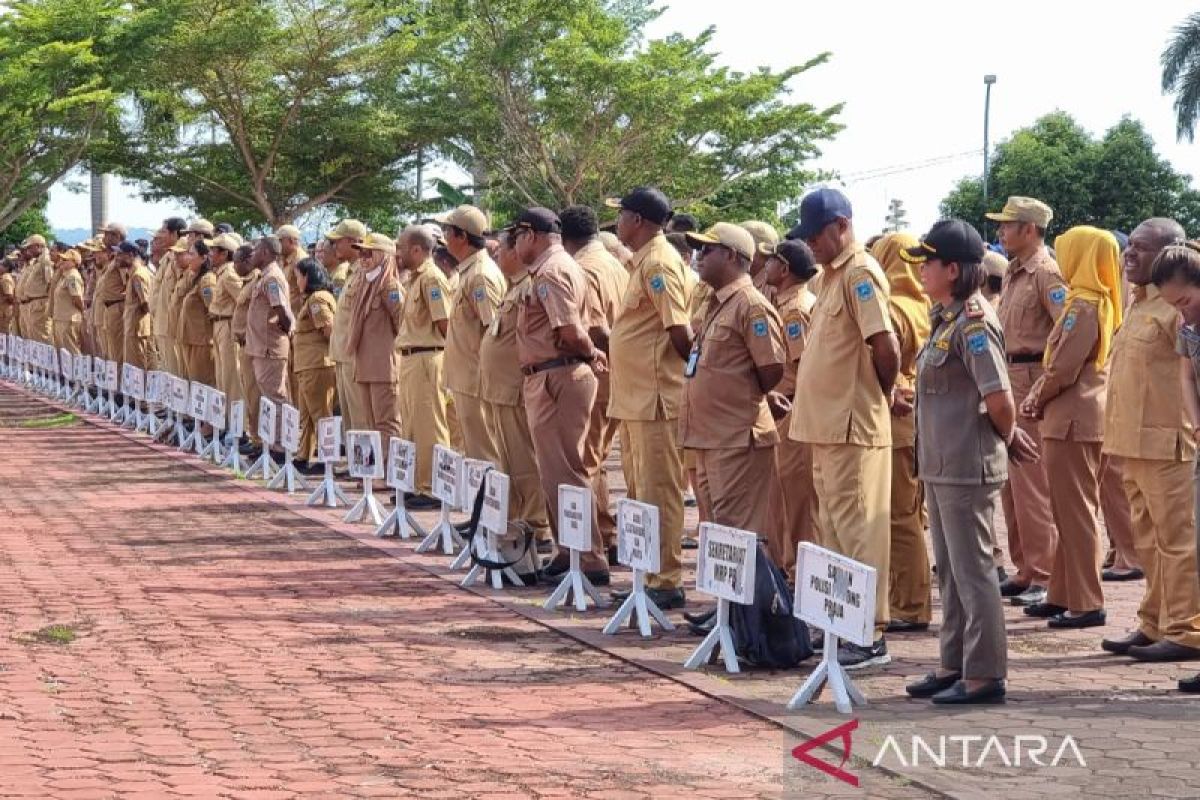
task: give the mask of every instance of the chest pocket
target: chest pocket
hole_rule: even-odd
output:
[[[706,334],[702,346],[700,364],[708,364],[715,358],[720,358],[720,354],[728,349],[735,336],[735,331],[732,325],[733,321],[732,317],[721,317],[713,322]]]
[[[931,341],[920,356],[917,386],[918,393],[934,395],[945,394],[949,391],[949,367],[948,362],[949,350],[940,349]]]
[[[636,280],[632,279],[628,283],[624,298],[623,306],[627,309],[636,309],[641,305],[644,299],[644,292],[641,284],[642,280],[640,274]]]

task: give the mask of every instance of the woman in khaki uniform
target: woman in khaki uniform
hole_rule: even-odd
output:
[[[84,283],[78,268],[81,261],[78,252],[71,250],[62,255],[57,264],[58,271],[55,277],[51,299],[51,310],[53,326],[53,343],[56,348],[65,349],[73,355],[80,354],[84,303]]]
[[[298,401],[301,423],[301,442],[297,459],[306,463],[313,455],[318,419],[333,416],[336,391],[336,365],[330,356],[329,340],[332,334],[337,304],[327,271],[313,258],[303,258],[292,268],[295,285],[301,301],[294,304],[296,323],[293,341],[293,363],[297,381]]]
[[[15,333],[14,321],[17,315],[16,286],[15,279],[12,273],[12,267],[16,262],[7,258],[0,260],[0,334]]]
[[[1056,239],[1055,248],[1061,272],[1070,287],[1063,312],[1049,335],[1043,371],[1020,408],[1026,417],[1040,420],[1052,512],[1059,536],[1046,601],[1025,608],[1025,615],[1048,619],[1052,628],[1082,628],[1106,624],[1101,578],[1102,551],[1099,521],[1100,481],[1108,360],[1113,336],[1122,319],[1118,244],[1109,232],[1088,226],[1077,226]]]
[[[202,240],[196,240],[181,259],[185,269],[179,280],[177,296],[181,296],[179,321],[177,329],[176,341],[182,352],[185,372],[188,379],[213,387],[216,382],[216,371],[213,350],[213,322],[209,314],[208,307],[212,300],[216,279],[212,271],[208,244]]]

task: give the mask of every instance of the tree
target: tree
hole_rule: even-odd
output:
[[[1174,107],[1176,113],[1177,127],[1176,134],[1178,139],[1193,142],[1197,120],[1200,116],[1200,12],[1194,12],[1174,28],[1171,37],[1160,57],[1162,68],[1162,92],[1175,95]]]
[[[410,91],[409,64],[427,32],[417,0],[384,3],[330,0],[138,0],[128,32],[128,46],[140,52],[131,92],[135,111],[124,118],[107,158],[113,167],[145,183],[149,198],[185,198],[204,214],[247,227],[284,225],[328,203],[366,215],[384,208],[390,215],[411,198],[410,168],[417,150],[438,140],[441,133],[428,127],[419,96]]]
[[[889,203],[889,211],[886,217],[885,222],[884,232],[898,232],[908,227],[907,217],[907,213],[903,206],[903,201],[898,198],[893,198]]]
[[[114,0],[30,0],[11,4],[0,18],[0,113],[4,134],[0,139],[0,230],[6,230],[18,220],[36,220],[36,209],[43,205],[49,188],[86,157],[97,133],[115,113],[116,93],[110,82],[116,68],[109,43],[122,18],[120,4]]]
[[[655,14],[644,0],[556,2],[552,0],[452,0],[436,4],[452,34],[446,37],[430,68],[444,80],[446,102],[440,110],[455,119],[456,131],[441,151],[473,175],[476,189],[495,210],[504,213],[533,204],[558,208],[575,203],[597,204],[638,184],[658,184],[679,206],[710,220],[754,217],[776,220],[778,203],[798,195],[814,176],[804,165],[819,153],[818,144],[836,134],[838,106],[822,110],[786,99],[793,79],[827,60],[827,53],[779,73],[763,68],[747,75],[716,66],[711,28],[693,38],[676,35],[644,43],[642,29]]]

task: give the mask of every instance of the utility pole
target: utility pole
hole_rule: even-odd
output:
[[[92,235],[108,222],[108,203],[109,175],[102,173],[90,172],[91,227]]]
[[[990,113],[990,102],[991,90],[996,81],[996,74],[984,75],[985,93],[983,163],[982,189],[985,214],[989,207],[989,187],[990,153],[989,131]],[[982,221],[983,229],[983,237],[986,243],[988,237],[986,216]]]

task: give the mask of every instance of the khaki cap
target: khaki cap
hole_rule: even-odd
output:
[[[985,215],[988,219],[998,222],[1014,222],[1031,223],[1042,228],[1047,228],[1053,216],[1053,210],[1046,204],[1034,198],[1015,196],[1008,198],[1001,212],[992,212]]]
[[[60,260],[64,261],[68,261],[78,266],[83,262],[80,253],[75,250],[67,250],[60,255]]]
[[[447,213],[432,218],[440,224],[456,227],[472,235],[479,236],[484,236],[489,227],[489,221],[486,214],[480,209],[472,205],[461,205]]]
[[[689,232],[685,234],[688,240],[701,245],[710,244],[717,244],[728,247],[748,259],[752,259],[756,250],[756,245],[753,237],[744,227],[730,223],[718,222],[703,233]]]
[[[99,234],[110,233],[115,233],[123,237],[127,235],[127,229],[123,224],[115,222],[109,222],[100,228],[97,233]]]
[[[189,244],[186,240],[181,238],[169,249],[169,252],[181,253],[189,251]]]
[[[79,249],[89,252],[97,252],[103,247],[96,239],[87,239],[75,246]]]
[[[1007,271],[1008,265],[1008,261],[1001,254],[991,250],[987,250],[984,254],[982,263],[985,269],[986,274],[991,277],[1003,277]]]
[[[300,231],[296,226],[288,224],[281,226],[274,231],[274,235],[279,238],[289,238],[298,242],[302,240],[302,235]]]
[[[778,231],[772,226],[764,221],[754,220],[743,221],[739,226],[749,232],[757,245],[761,245],[765,244],[774,245],[778,243],[780,238]]]
[[[326,234],[326,238],[332,241],[339,240],[345,238],[350,238],[362,240],[367,236],[366,226],[361,222],[355,219],[348,218],[340,221],[333,230]]]
[[[235,252],[241,245],[241,239],[230,233],[224,233],[217,236],[209,243],[211,247],[221,248],[230,252]]]
[[[215,229],[212,223],[202,218],[197,218],[185,229],[184,233],[198,233],[206,237],[210,238],[214,235]]]
[[[369,233],[364,237],[363,241],[359,244],[354,245],[356,249],[377,251],[392,254],[396,253],[394,241],[385,235],[378,233]]]
[[[24,240],[21,245],[22,248],[28,247],[36,245],[46,246],[47,243],[45,238],[39,234],[33,234]]]

